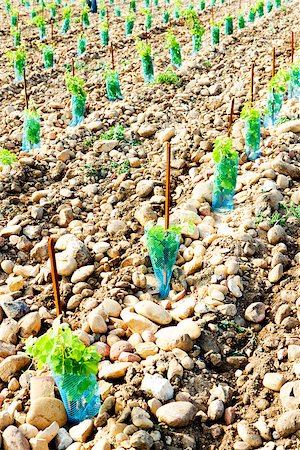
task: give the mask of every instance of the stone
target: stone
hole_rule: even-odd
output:
[[[29,365],[31,361],[29,357],[24,353],[19,353],[16,355],[9,356],[3,360],[0,364],[0,377],[2,381],[6,382],[13,376],[21,370],[23,369]]]
[[[89,419],[87,419],[82,422],[78,423],[80,424],[74,426],[69,429],[69,433],[72,439],[77,442],[86,442],[86,441],[90,435],[93,429],[93,420]]]
[[[157,136],[157,139],[160,144],[164,144],[163,143],[168,141],[175,136],[175,128],[173,127],[169,127],[164,130],[160,131]]]
[[[167,377],[170,382],[174,377],[178,377],[180,380],[183,376],[183,367],[179,364],[175,358],[170,361],[168,366]]]
[[[19,322],[19,335],[23,338],[27,338],[30,336],[36,336],[39,332],[41,328],[41,320],[40,316],[38,312],[31,312],[22,318]]]
[[[117,219],[110,221],[107,227],[107,232],[111,235],[115,235],[124,234],[127,230],[127,226],[125,222],[121,220]]]
[[[153,136],[156,133],[157,129],[156,125],[146,123],[144,124],[143,124],[139,127],[138,132],[139,135],[146,138],[149,137]]]
[[[43,439],[48,443],[49,443],[54,439],[58,432],[60,427],[59,428],[59,424],[57,422],[53,422],[52,424],[43,430],[38,432],[38,433],[36,436],[37,439]]]
[[[59,226],[63,227],[67,227],[74,218],[74,215],[71,207],[67,207],[60,210],[59,215],[58,222]]]
[[[136,353],[144,359],[145,359],[149,356],[151,356],[157,354],[159,350],[155,343],[151,342],[143,342],[145,343],[141,343],[136,346]]]
[[[88,323],[93,333],[98,333],[102,334],[107,332],[107,325],[104,319],[101,315],[96,313],[97,312],[92,311],[88,316]]]
[[[284,376],[278,373],[266,373],[264,376],[263,381],[263,385],[267,388],[272,390],[276,392],[279,392],[282,386],[285,382],[285,380]]]
[[[145,289],[147,285],[147,281],[146,276],[142,273],[138,272],[134,272],[132,275],[132,282],[134,285],[135,286],[141,289]]]
[[[64,450],[67,448],[72,444],[73,440],[65,428],[60,428],[55,439],[56,450]]]
[[[268,240],[270,244],[275,245],[280,242],[284,242],[286,238],[286,233],[284,229],[281,225],[274,225],[273,227],[269,229],[267,236]]]
[[[281,263],[279,263],[270,271],[268,275],[268,279],[271,283],[275,283],[281,279],[283,275],[284,271],[283,266]]]
[[[49,450],[48,444],[46,440],[45,439],[37,438],[33,438],[31,439],[30,440],[30,445],[32,450]]]
[[[134,350],[131,344],[127,341],[119,340],[121,341],[116,342],[111,346],[110,351],[110,358],[113,362],[114,361],[118,360],[119,357],[122,352],[133,352]]]
[[[77,268],[77,264],[76,260],[73,256],[73,255],[66,251],[62,251],[61,253],[57,253],[56,255],[56,259],[57,269],[58,275],[65,276],[71,276]]]
[[[42,397],[49,397],[53,398],[55,397],[54,390],[54,381],[52,377],[50,376],[32,376],[30,379],[30,398],[31,402]]]
[[[156,415],[159,421],[165,423],[169,426],[176,427],[184,427],[190,424],[194,418],[197,412],[196,407],[192,403],[185,401],[177,401],[179,402],[174,402],[166,404],[161,407],[157,410]]]
[[[255,323],[259,323],[263,321],[265,319],[266,307],[262,302],[256,302],[251,304],[246,308],[245,313],[245,319],[251,322]]]
[[[28,440],[26,438],[18,428],[14,426],[10,425],[11,426],[7,427],[3,433],[2,438],[3,436],[3,442],[4,450],[31,450],[30,447]]]
[[[20,424],[19,429],[28,440],[32,438],[36,437],[37,433],[38,435],[39,430],[35,427],[29,424],[25,423],[21,425]]]
[[[288,360],[294,362],[292,361],[297,361],[295,360],[300,359],[300,345],[294,345],[292,344],[288,346]]]
[[[98,373],[99,378],[102,378],[106,380],[112,380],[124,377],[126,373],[128,368],[131,366],[131,362],[116,362],[118,363],[111,364],[107,366],[103,367],[99,370],[99,375]]]
[[[13,261],[9,260],[3,260],[0,265],[1,268],[5,273],[10,274],[13,272],[14,265]]]
[[[111,446],[107,439],[103,438],[101,439],[95,443],[91,450],[111,450]]]
[[[192,194],[192,198],[199,201],[200,202],[206,202],[204,201],[211,203],[212,199],[212,192],[213,184],[212,180],[210,180],[203,182],[204,181],[199,182],[194,188]]]
[[[135,313],[130,312],[125,309],[121,313],[121,317],[124,322],[128,327],[132,333],[137,333],[142,334],[143,331],[149,330],[153,332],[155,334],[158,329],[158,325],[151,321],[145,317]]]
[[[154,188],[154,182],[151,180],[142,180],[138,182],[136,186],[136,194],[141,198],[148,197],[146,196],[150,195]]]
[[[281,158],[276,158],[273,162],[272,164],[272,168],[277,172],[284,175],[289,176],[293,179],[298,180],[296,179],[300,179],[300,168],[297,166],[293,164],[287,163],[280,159]]]
[[[113,149],[119,145],[119,141],[117,140],[98,140],[94,142],[93,149],[95,152],[100,153],[102,152],[107,153],[111,152]]]
[[[27,304],[23,301],[13,300],[13,299],[10,294],[4,297],[0,302],[0,304],[5,314],[8,318],[15,319],[19,319],[25,315],[28,314],[30,310]]]
[[[145,300],[141,301],[135,305],[135,311],[139,314],[158,324],[163,325],[169,324],[172,320],[172,318],[170,314],[162,306],[155,303],[151,301]]]
[[[262,440],[260,435],[256,429],[245,420],[241,420],[237,425],[237,431],[239,436],[242,440],[244,442],[250,446],[252,448],[257,448],[261,446],[262,444]]]
[[[281,124],[276,127],[276,135],[278,135],[278,136],[285,133],[291,132],[295,133],[299,133],[300,131],[300,119],[293,119]]]
[[[163,378],[158,375],[154,375],[146,374],[143,379],[141,385],[141,390],[145,392],[148,395],[164,402],[173,398],[174,394],[174,390],[171,384],[167,379]]]
[[[280,325],[283,320],[291,314],[291,309],[289,305],[287,304],[281,304],[276,312],[275,319],[275,323],[278,325]]]
[[[0,411],[0,431],[4,431],[8,426],[13,424],[14,420],[10,413],[6,411]]]
[[[86,265],[88,266],[84,266],[76,270],[75,271],[72,276],[71,279],[71,283],[76,284],[76,283],[84,281],[92,275],[95,269],[94,265]]]
[[[101,304],[100,306],[101,308],[108,317],[119,317],[122,310],[122,308],[120,304],[115,300],[111,299],[105,299]]]
[[[150,419],[150,416],[148,412],[143,409],[139,407],[134,407],[131,412],[131,419],[133,424],[139,428],[148,429],[150,429],[154,427],[153,423]]]
[[[19,225],[10,225],[12,226],[4,227],[0,232],[0,236],[4,237],[8,237],[14,235],[20,235],[21,231],[22,231],[22,227]]]
[[[59,425],[60,427],[64,426],[67,422],[67,415],[62,401],[58,399],[50,397],[41,397],[32,401],[26,418],[26,422],[36,427],[40,430],[42,430],[50,426],[55,420]]]
[[[277,421],[275,428],[280,437],[286,437],[295,433],[300,430],[300,411],[298,408],[297,410],[293,410],[286,412],[280,416],[278,420]]]
[[[215,400],[213,400],[209,405],[207,413],[209,419],[215,421],[221,419],[224,413],[224,404],[221,400],[217,399]]]
[[[153,439],[150,434],[145,431],[141,430],[134,433],[130,437],[130,444],[131,448],[134,448],[142,450],[150,450],[154,443]]]
[[[24,286],[24,280],[22,276],[13,276],[15,277],[8,278],[6,281],[7,284],[10,292],[16,292],[22,290]]]
[[[140,224],[140,225],[144,227],[149,221],[156,221],[157,219],[157,215],[156,213],[149,204],[145,204],[143,205],[135,211],[135,218]]]
[[[300,380],[299,380],[292,382],[288,382],[282,385],[281,389],[280,390],[280,399],[282,404],[283,410],[293,410],[300,409]]]
[[[177,328],[179,334],[188,334],[192,340],[195,340],[199,338],[201,334],[201,329],[198,323],[192,319],[190,318],[186,318],[178,323]]]
[[[16,353],[16,349],[15,345],[2,341],[0,341],[0,358],[5,358],[9,356],[17,354]]]

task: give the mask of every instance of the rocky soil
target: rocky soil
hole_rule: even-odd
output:
[[[14,83],[12,69],[8,67],[4,52],[12,47],[8,20],[1,9],[0,50],[0,145],[16,153],[18,160],[9,171],[0,172],[0,419],[2,447],[6,450],[108,450],[112,449],[199,450],[300,449],[300,443],[300,250],[299,219],[292,215],[280,224],[274,222],[274,212],[282,213],[281,203],[300,205],[300,102],[286,100],[282,115],[293,120],[262,132],[262,158],[248,163],[244,153],[243,125],[238,114],[248,94],[251,62],[255,62],[255,99],[263,109],[271,70],[271,47],[276,46],[277,66],[287,67],[290,60],[290,35],[300,27],[299,2],[294,0],[223,40],[218,49],[212,52],[208,30],[199,56],[191,57],[191,39],[183,23],[173,25],[182,47],[184,63],[178,74],[182,86],[143,85],[134,39],[123,38],[123,18],[111,20],[111,31],[124,100],[110,104],[106,98],[102,64],[109,61],[109,51],[100,46],[98,32],[98,15],[90,15],[92,25],[87,32],[89,41],[87,53],[77,61],[76,73],[84,78],[88,96],[88,109],[83,123],[76,128],[67,127],[71,119],[70,100],[64,81],[65,67],[75,56],[79,23],[73,23],[70,33],[63,37],[54,32],[56,62],[54,70],[45,71],[36,44],[39,38],[33,27],[26,25],[28,16],[22,9],[23,35],[29,50],[27,77],[30,100],[41,110],[42,148],[28,155],[21,152],[24,101],[22,86]],[[61,293],[64,306],[63,318],[86,345],[93,345],[102,356],[99,366],[99,385],[103,404],[97,417],[74,426],[67,423],[66,413],[48,370],[40,371],[24,353],[24,339],[44,333],[53,323],[55,314],[47,246],[48,236],[54,237]],[[164,142],[172,142],[172,183],[171,222],[193,222],[193,229],[183,234],[168,299],[160,300],[144,237],[145,223],[164,217]],[[234,212],[224,215],[211,213],[211,198],[213,167],[212,148],[214,139],[227,131],[230,102],[235,97],[235,120],[232,132],[240,163]],[[169,62],[163,39],[166,28],[159,25],[160,15],[148,37],[153,47],[156,72],[162,72]],[[124,140],[103,140],[100,135],[117,124],[125,127]],[[238,3],[216,7],[217,20],[238,9]],[[208,8],[201,14],[207,31],[211,12]],[[140,17],[138,27],[142,34],[142,21]]]

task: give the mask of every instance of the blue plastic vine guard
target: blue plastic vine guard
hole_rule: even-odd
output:
[[[53,375],[54,380],[58,388],[67,413],[69,423],[75,424],[87,419],[95,417],[98,413],[101,405],[100,400],[100,393],[96,377],[93,375],[85,376],[66,374],[62,375]],[[88,388],[82,393],[78,393],[78,388],[82,382],[86,382],[89,378]]]

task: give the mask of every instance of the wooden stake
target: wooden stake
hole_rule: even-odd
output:
[[[58,280],[58,276],[55,257],[54,243],[53,238],[49,237],[48,240],[48,249],[50,261],[51,269],[51,273],[53,288],[54,300],[55,302],[56,316],[59,316],[61,313],[61,306],[59,288]]]
[[[167,142],[166,149],[166,183],[165,204],[165,229],[166,231],[169,227],[169,220],[170,200],[170,172],[171,152],[171,146],[170,142]]]
[[[276,59],[275,51],[275,47],[273,47],[272,52],[272,78],[275,74],[276,70],[276,63],[275,59]]]
[[[26,75],[25,70],[24,68],[23,74],[24,90],[25,107],[27,110],[28,108],[28,101],[27,86]]]
[[[250,97],[251,107],[254,100],[254,63],[252,63],[251,66],[251,73],[250,90]]]
[[[54,23],[55,22],[51,21],[51,41],[53,41],[54,33]]]
[[[293,31],[292,30],[291,43],[291,62],[293,65],[294,61],[294,57],[295,41],[295,36]]]
[[[74,78],[75,74],[75,70],[74,59],[72,59],[72,75]]]
[[[234,102],[235,104],[234,97],[231,102],[231,106],[229,119],[228,132],[228,137],[230,137],[231,133],[232,125],[233,121],[234,107]]]
[[[111,40],[110,46],[111,60],[112,69],[113,71],[115,67],[114,54],[113,44]]]
[[[212,21],[212,25],[214,25],[214,7],[212,7],[211,13]]]

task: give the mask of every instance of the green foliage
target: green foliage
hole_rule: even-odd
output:
[[[63,19],[70,19],[71,17],[71,7],[69,6],[67,6],[63,8],[62,11],[62,15]]]
[[[287,88],[287,83],[290,79],[291,78],[290,74],[288,70],[281,69],[274,75],[270,81],[269,85],[269,89],[274,91],[274,92],[279,94],[283,94],[286,92]]]
[[[42,16],[36,15],[38,16],[35,16],[32,20],[32,24],[36,25],[39,28],[45,27],[47,23],[45,18]]]
[[[273,213],[269,219],[269,224],[273,226],[278,224],[283,225],[285,225],[287,219],[289,215],[290,214],[284,214],[286,215],[279,214],[281,213],[277,211]]]
[[[215,141],[213,153],[213,158],[216,164],[215,173],[214,189],[216,193],[219,191],[225,193],[222,191],[234,191],[236,184],[237,173],[236,168],[236,162],[238,155],[237,151],[233,150],[232,145],[232,138],[226,137],[222,138],[217,138]]]
[[[183,14],[186,20],[186,22],[190,30],[191,34],[196,36],[201,39],[205,31],[204,27],[201,25],[197,14],[195,10],[186,10]]]
[[[278,125],[288,122],[295,120],[299,120],[295,117],[293,118],[291,118],[284,116],[282,116],[278,118],[276,122],[277,126]]]
[[[118,173],[121,174],[125,173],[128,174],[130,173],[130,162],[129,160],[125,160],[121,165],[121,167],[119,169]]]
[[[27,53],[27,52],[24,46],[20,45],[17,49],[16,51],[10,51],[6,52],[6,55],[12,65],[15,61],[17,62],[21,62],[24,63],[26,59]]]
[[[102,134],[101,137],[102,140],[116,140],[123,141],[124,139],[124,132],[125,128],[121,125],[115,125],[117,126],[113,126],[108,132]]]
[[[97,182],[101,180],[102,179],[106,178],[108,172],[106,168],[104,167],[102,167],[98,168],[88,164],[85,164],[83,170],[85,176],[90,180]]]
[[[100,32],[107,32],[109,28],[108,22],[106,21],[104,21],[100,23]]]
[[[29,357],[38,360],[38,368],[42,369],[44,365],[48,365],[55,375],[79,375],[83,376],[96,375],[98,371],[98,365],[100,360],[100,356],[94,346],[86,347],[72,331],[67,324],[61,324],[54,328],[50,328],[45,334],[38,338],[31,337],[27,340],[25,350]],[[79,383],[77,391],[73,394],[77,396],[84,393],[88,386],[84,383]]]
[[[141,58],[150,57],[151,57],[151,48],[150,44],[147,43],[139,38],[138,37],[136,41],[136,45],[137,51],[138,51]]]
[[[299,60],[290,65],[289,69],[290,69],[291,72],[295,72],[293,71],[297,72],[300,71],[300,58]]]
[[[218,138],[215,140],[213,154],[212,156],[215,162],[219,163],[223,157],[233,160],[235,160],[238,155],[238,152],[232,149],[232,138],[226,137],[222,138]]]
[[[175,72],[174,72],[169,68],[166,69],[166,70],[158,75],[155,81],[156,84],[172,84],[176,86],[180,86],[181,83],[181,79],[179,78]]]
[[[286,225],[287,219],[292,216],[293,216],[298,220],[300,220],[300,205],[297,206],[296,207],[292,201],[289,205],[280,202],[279,206],[285,210],[285,214],[279,211],[275,211],[270,217],[264,215],[262,211],[256,216],[255,223],[258,224],[266,220],[267,221],[269,222],[271,226],[277,225],[278,224],[282,225]]]
[[[84,81],[77,76],[74,76],[74,77],[67,73],[66,76],[66,85],[68,90],[71,94],[85,99],[87,95],[83,87],[84,85]]]
[[[136,18],[136,17],[135,13],[131,10],[130,10],[125,17],[125,19],[127,22],[131,22],[135,20]]]
[[[40,141],[40,125],[39,116],[38,112],[34,110],[26,109],[25,113],[26,115],[27,123],[26,132],[27,140],[32,144],[38,144]]]
[[[108,78],[113,76],[118,73],[117,71],[110,68],[110,66],[106,65],[105,69],[104,70],[104,79],[106,80]]]
[[[16,28],[18,27],[11,26],[10,28],[10,32],[11,36],[16,37],[14,36],[19,35],[21,34],[20,29]]]
[[[261,0],[259,1],[255,4],[255,9],[256,11],[259,10],[259,9],[264,7],[264,1]]]
[[[150,226],[145,229],[146,233],[146,242],[149,254],[151,258],[152,264],[154,269],[163,271],[167,273],[171,272],[177,256],[178,250],[178,237],[181,233],[181,226],[176,225],[174,226],[170,226],[168,230],[165,230],[160,224],[155,226]]]
[[[142,8],[140,12],[142,13],[140,14],[147,15],[151,15],[151,13],[150,9],[144,8]]]
[[[0,148],[0,164],[3,165],[7,165],[11,166],[12,164],[16,162],[17,159],[15,154],[4,148]]]
[[[92,147],[95,140],[93,137],[88,137],[84,139],[82,144],[85,149],[88,149]]]
[[[244,120],[250,121],[257,120],[260,116],[260,111],[252,107],[250,102],[249,102],[245,104],[241,112],[241,113],[240,117]]]
[[[179,45],[177,40],[174,34],[173,33],[172,29],[169,29],[166,34],[165,37],[165,48],[168,49],[175,48]]]
[[[298,220],[300,220],[300,205],[297,206],[296,207],[292,201],[290,205],[288,205],[281,203],[280,205],[284,208],[286,209],[287,213],[288,216],[293,215]]]

